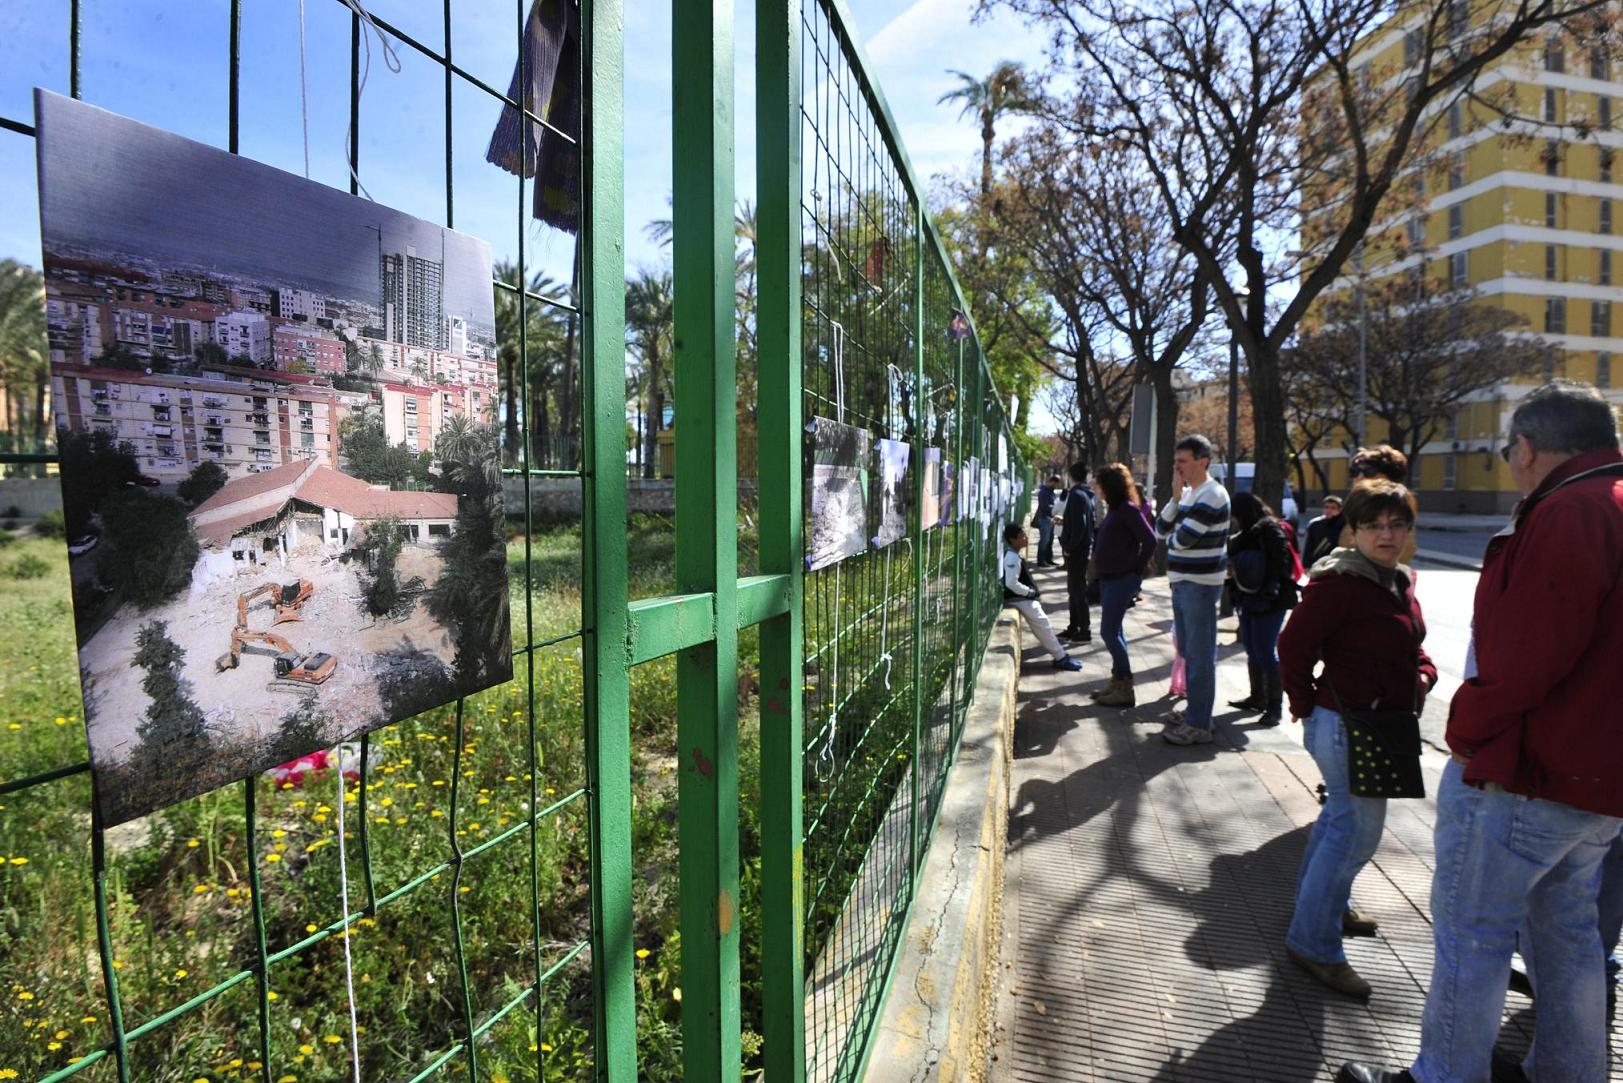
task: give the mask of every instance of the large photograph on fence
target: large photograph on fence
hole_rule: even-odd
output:
[[[807,570],[814,570],[828,566],[867,550],[868,476],[872,450],[872,433],[829,419],[814,416],[809,427],[811,461],[811,526],[806,557]]]
[[[42,90],[36,93],[40,194],[52,382],[88,738],[103,822],[114,824],[512,678],[498,423],[491,249],[483,241]]]

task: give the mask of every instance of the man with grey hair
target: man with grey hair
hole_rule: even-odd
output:
[[[1623,725],[1618,716],[1616,668],[1623,657],[1623,458],[1614,410],[1592,386],[1560,379],[1530,393],[1513,413],[1508,442],[1501,453],[1524,499],[1487,549],[1475,599],[1473,665],[1451,705],[1446,738],[1452,752],[1438,795],[1432,895],[1435,965],[1424,1011],[1420,1056],[1409,1070],[1394,1073],[1358,1064],[1344,1065],[1337,1079],[1354,1083],[1435,1083],[1488,1080],[1517,930],[1528,929],[1538,1001],[1535,1037],[1524,1067],[1531,1080],[1587,1083],[1607,1078],[1603,947],[1597,927],[1597,898],[1603,861],[1623,827]]]

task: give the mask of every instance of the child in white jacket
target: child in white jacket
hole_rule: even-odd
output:
[[[1020,613],[1040,644],[1051,653],[1054,668],[1069,671],[1081,671],[1082,665],[1067,653],[1052,629],[1050,622],[1038,599],[1039,592],[1032,579],[1029,567],[1021,555],[1028,545],[1028,536],[1020,525],[1010,524],[1004,528],[1004,540],[1007,547],[1002,561],[1002,577],[1006,602]]]

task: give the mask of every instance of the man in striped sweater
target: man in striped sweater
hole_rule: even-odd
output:
[[[1178,501],[1168,501],[1157,522],[1157,533],[1168,541],[1168,576],[1171,583],[1176,638],[1187,667],[1186,711],[1169,713],[1163,739],[1177,745],[1207,744],[1212,741],[1218,607],[1226,573],[1226,549],[1230,527],[1230,500],[1223,486],[1208,475],[1213,446],[1205,436],[1193,434],[1182,437],[1175,446],[1174,471],[1185,487]]]

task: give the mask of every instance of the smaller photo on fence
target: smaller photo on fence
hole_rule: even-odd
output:
[[[979,517],[978,503],[980,496],[978,489],[981,475],[979,459],[972,456],[963,465],[964,469],[958,481],[959,487],[958,516],[965,521]]]
[[[811,527],[806,556],[806,569],[817,571],[868,549],[868,476],[873,449],[872,433],[822,417],[814,417],[808,427],[812,464]]]
[[[920,516],[921,531],[927,531],[938,525],[942,520],[942,512],[943,504],[941,491],[943,458],[941,449],[932,447],[924,450],[923,468],[922,501]]]
[[[877,444],[879,472],[877,489],[879,513],[878,529],[871,541],[875,548],[884,548],[907,535],[909,514],[913,501],[909,467],[912,454],[912,445],[903,441],[880,439]]]
[[[87,732],[102,822],[120,823],[512,678],[491,250],[485,241],[55,94],[36,96],[42,237],[56,432]]]

